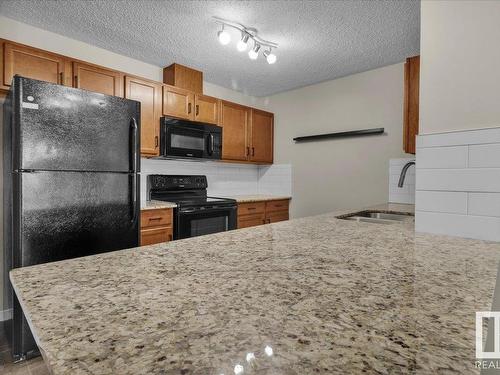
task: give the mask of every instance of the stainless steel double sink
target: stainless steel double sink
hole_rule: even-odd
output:
[[[345,220],[373,223],[382,224],[394,224],[402,222],[408,220],[415,215],[408,213],[397,213],[393,212],[389,213],[380,211],[359,211],[361,212],[351,213],[352,214],[338,216],[337,218]]]

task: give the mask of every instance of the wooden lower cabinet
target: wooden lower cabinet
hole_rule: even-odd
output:
[[[173,238],[173,211],[171,208],[161,209],[141,210],[141,218],[140,245],[142,246],[154,244],[171,241]]]
[[[238,204],[238,229],[244,228],[282,221],[289,220],[289,199],[285,199],[283,200],[254,202],[248,203],[242,203]]]

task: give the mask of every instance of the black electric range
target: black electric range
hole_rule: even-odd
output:
[[[212,197],[207,196],[207,189],[208,185],[206,176],[202,175],[148,175],[147,182],[147,190],[149,194],[149,199],[172,202],[177,204],[177,208],[174,209],[174,239],[179,239],[192,237],[235,229],[237,225],[237,204],[235,199]]]

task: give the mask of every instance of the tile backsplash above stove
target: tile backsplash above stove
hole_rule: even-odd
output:
[[[145,201],[147,196],[146,185],[147,175],[152,174],[207,175],[208,184],[208,194],[212,196],[225,196],[242,195],[265,194],[284,195],[291,196],[291,165],[287,164],[275,164],[268,166],[261,166],[246,164],[241,164],[206,162],[185,161],[179,160],[164,160],[146,159],[144,157],[141,161],[141,201]]]

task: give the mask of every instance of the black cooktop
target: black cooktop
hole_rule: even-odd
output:
[[[175,203],[182,208],[186,207],[215,206],[221,205],[236,204],[236,200],[228,198],[209,197],[195,196],[179,196],[175,197],[169,196],[161,197],[155,196],[154,199],[159,200],[167,201]]]

